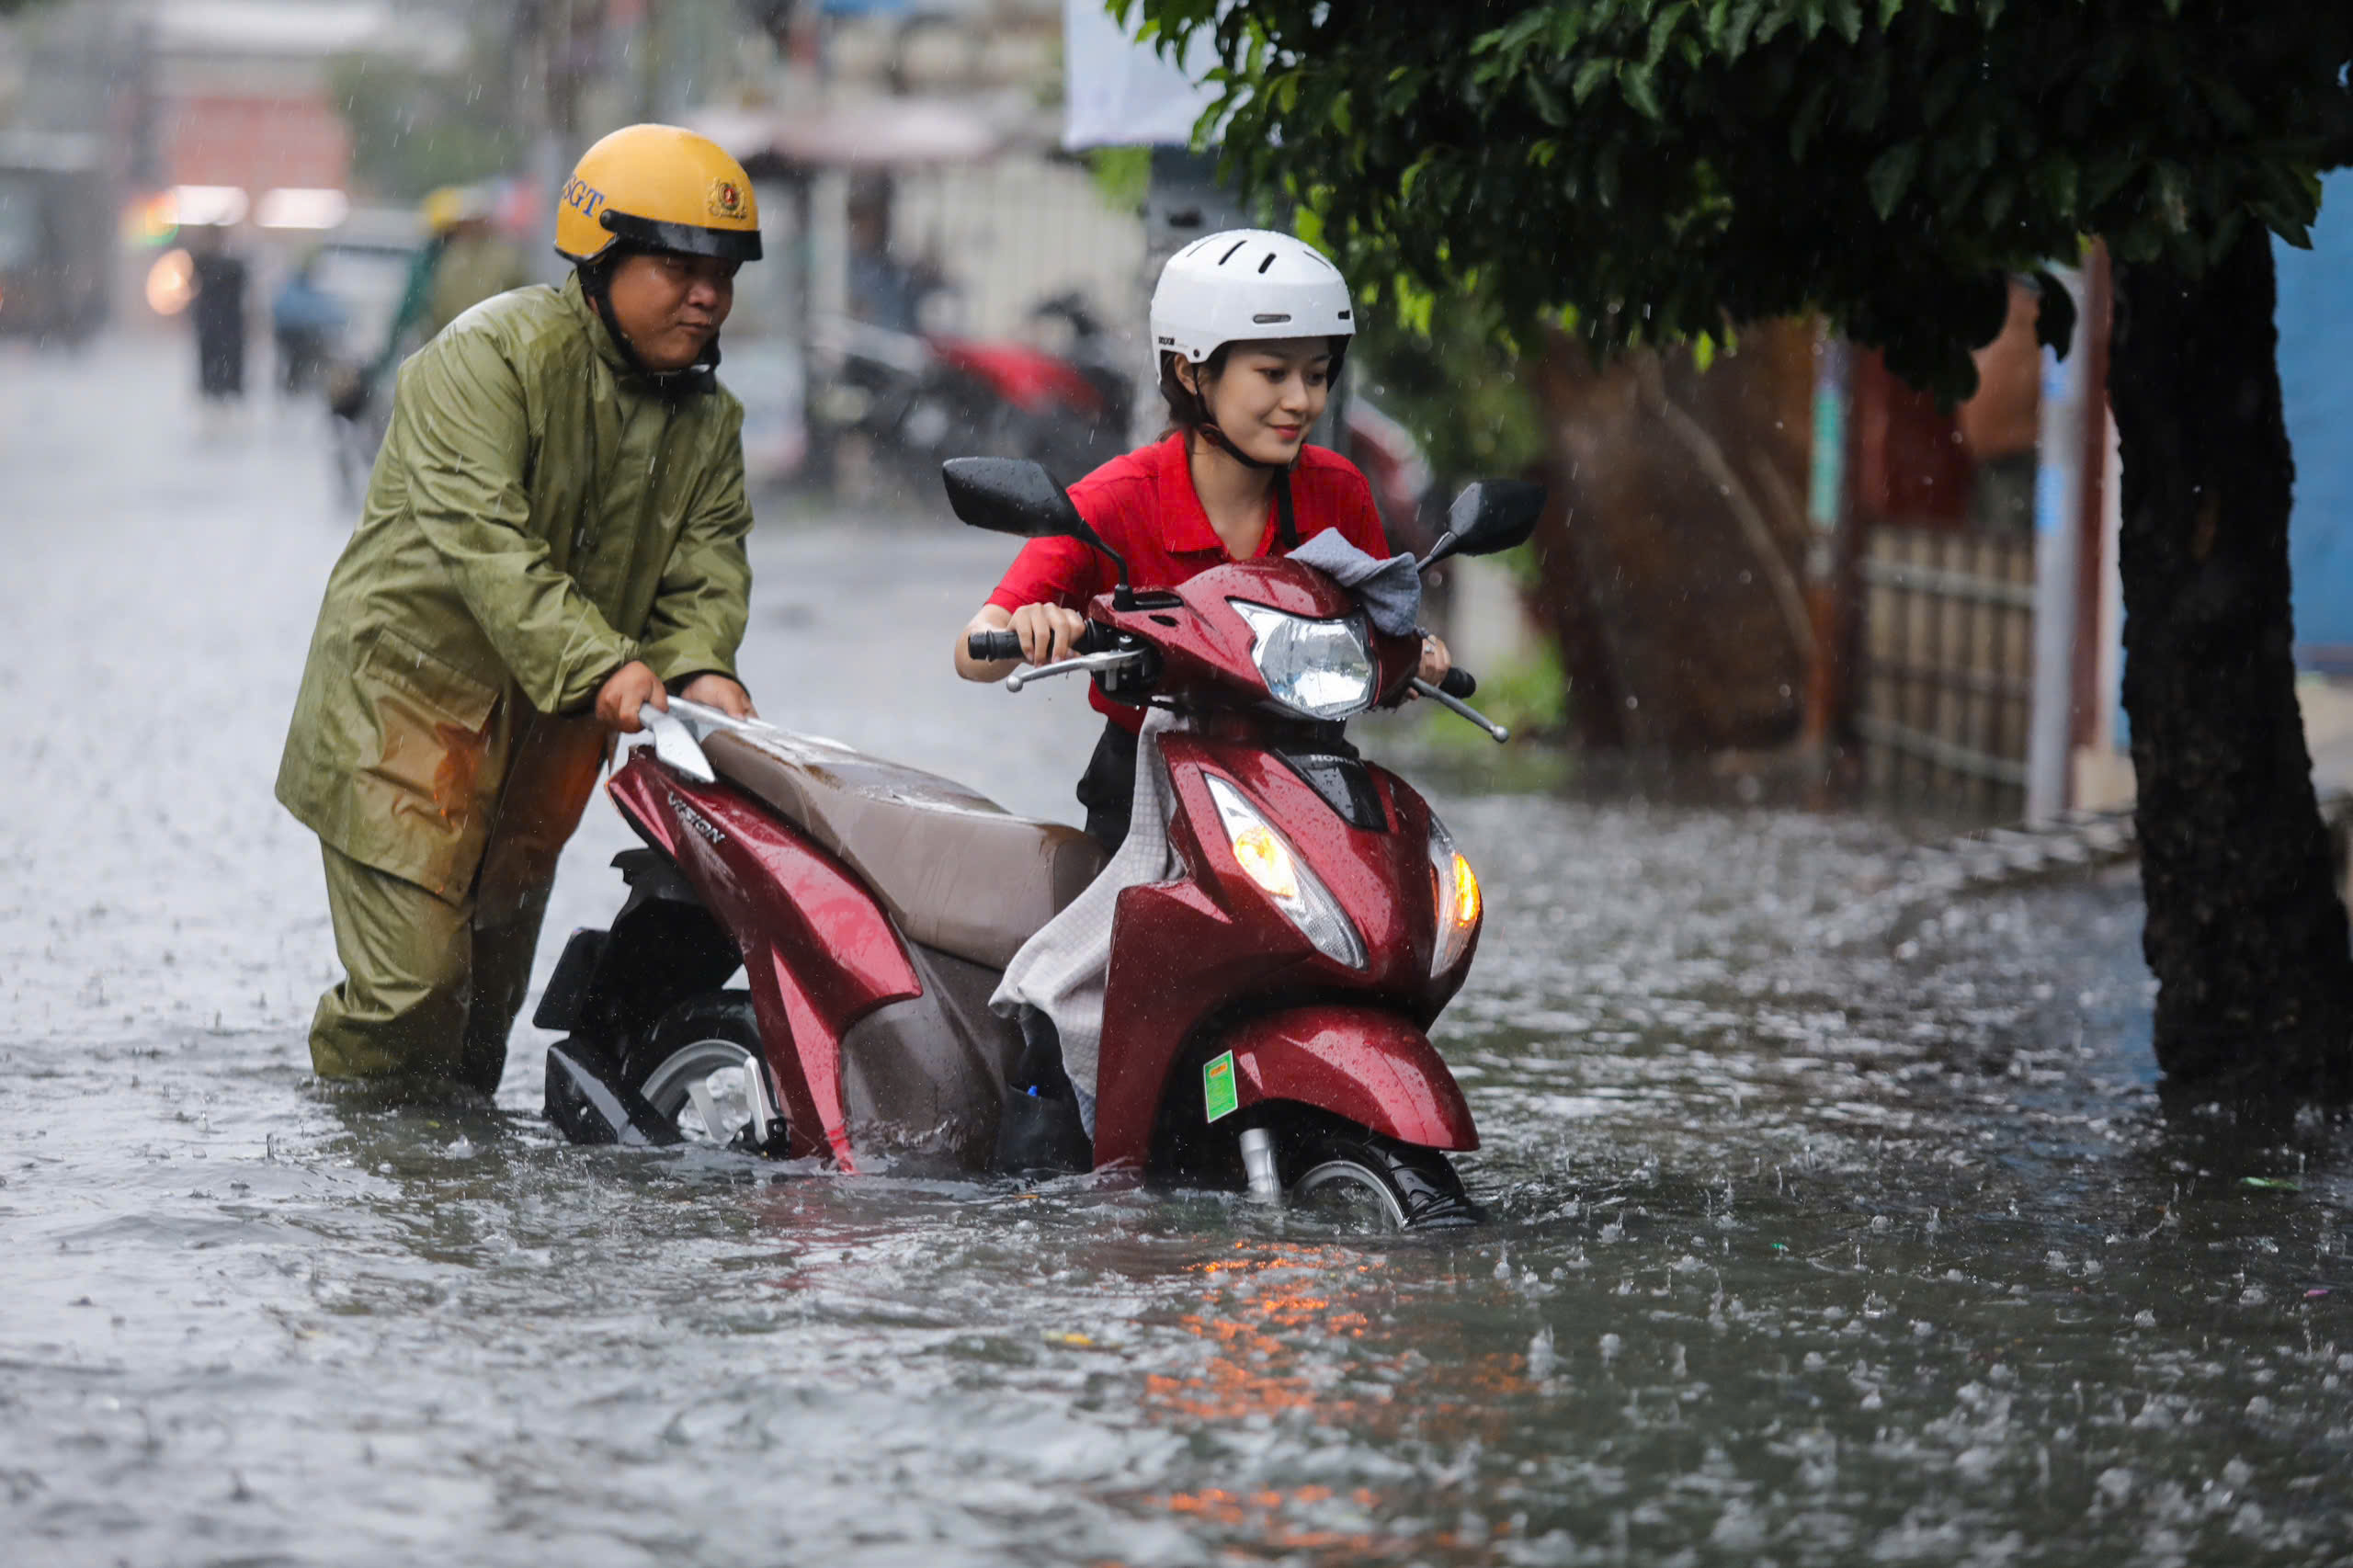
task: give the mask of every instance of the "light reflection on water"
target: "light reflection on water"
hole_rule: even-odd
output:
[[[1046,1562],[2312,1562],[2353,1550],[2346,1503],[2345,1162],[2326,1124],[2250,1130],[2223,1115],[2163,1117],[2147,1079],[2146,996],[2130,879],[1915,909],[1859,936],[1847,914],[1903,848],[1898,832],[1866,821],[1520,796],[1445,802],[1491,899],[1478,975],[1444,1030],[1487,1142],[1465,1170],[1496,1220],[1467,1241],[1347,1237],[1232,1199],[1080,1178],[1037,1189],[782,1171],[716,1156],[565,1149],[531,1119],[486,1109],[395,1112],[324,1100],[301,1085],[283,1034],[195,1035],[74,1051],[5,1045],[10,1284],[0,1314],[0,1493],[18,1532],[55,1561],[273,1561]]]

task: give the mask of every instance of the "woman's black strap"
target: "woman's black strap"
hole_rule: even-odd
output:
[[[1276,472],[1275,495],[1278,518],[1278,541],[1280,551],[1287,554],[1300,543],[1290,485],[1296,460],[1290,464],[1275,464],[1245,455],[1212,423],[1197,427],[1200,436],[1247,467]]]

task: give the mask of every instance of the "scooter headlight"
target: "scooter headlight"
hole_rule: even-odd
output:
[[[1214,775],[1204,777],[1233,854],[1243,870],[1292,922],[1320,952],[1349,968],[1364,969],[1369,961],[1362,937],[1337,903],[1282,837],[1230,782]]]
[[[1437,936],[1432,962],[1432,975],[1443,973],[1459,964],[1480,924],[1483,901],[1476,876],[1434,812],[1429,818],[1428,850],[1437,921]]]
[[[1228,601],[1254,632],[1253,661],[1275,699],[1298,713],[1319,720],[1343,719],[1369,709],[1375,696],[1375,669],[1365,617],[1359,612],[1332,620],[1305,618],[1240,600]]]

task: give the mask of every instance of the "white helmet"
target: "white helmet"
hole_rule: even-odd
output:
[[[1153,296],[1149,322],[1155,353],[1176,352],[1197,365],[1223,345],[1234,342],[1354,335],[1352,308],[1345,279],[1330,259],[1294,236],[1264,230],[1240,228],[1209,235],[1179,250],[1165,265]]]

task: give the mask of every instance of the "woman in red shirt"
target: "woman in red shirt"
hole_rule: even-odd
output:
[[[1164,438],[1108,462],[1068,491],[1078,512],[1128,562],[1135,588],[1167,588],[1228,561],[1283,553],[1329,528],[1377,559],[1391,554],[1365,476],[1344,458],[1303,440],[1325,405],[1355,324],[1344,279],[1327,258],[1293,236],[1245,229],[1211,235],[1179,251],[1165,266],[1152,302],[1151,327],[1172,429]],[[1037,665],[1067,656],[1085,626],[1086,604],[1115,585],[1108,561],[1074,539],[1030,540],[955,643],[957,673],[973,681],[998,681],[1023,661],[974,661],[966,644],[972,631],[1013,630],[1020,636],[1024,661]],[[1108,726],[1076,789],[1090,835],[1114,850],[1128,832],[1141,710],[1111,703],[1094,690],[1089,697]],[[1436,683],[1449,666],[1443,643],[1426,637],[1421,676]]]

